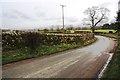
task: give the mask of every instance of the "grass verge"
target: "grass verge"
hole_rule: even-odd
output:
[[[119,72],[120,74],[120,64],[119,66],[120,62],[120,37],[118,35],[112,34],[104,34],[106,35],[102,35],[107,37],[116,38],[117,39],[118,37],[118,47],[116,51],[113,56],[113,57],[106,70],[102,78],[102,80],[116,80],[117,79],[118,80],[120,75]]]
[[[33,58],[39,57],[44,55],[48,55],[63,51],[79,47],[83,47],[88,45],[91,44],[97,40],[96,38],[92,39],[89,40],[83,42],[85,43],[81,43],[75,44],[76,43],[68,44],[62,44],[50,46],[42,46],[37,48],[36,52],[32,54],[31,52],[30,54],[30,50],[27,48],[13,49],[15,50],[4,51],[2,54],[2,64],[4,65],[5,64],[14,62],[23,60]]]

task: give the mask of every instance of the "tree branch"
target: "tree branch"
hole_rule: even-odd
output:
[[[95,26],[104,19],[104,14],[102,14],[102,17],[96,22],[94,26]]]

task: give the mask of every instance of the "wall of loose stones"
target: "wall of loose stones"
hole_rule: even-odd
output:
[[[15,48],[28,47],[32,49],[34,49],[39,46],[46,45],[48,46],[57,45],[64,43],[68,44],[75,43],[75,44],[82,43],[87,40],[94,38],[94,34],[90,33],[86,34],[57,34],[53,33],[55,34],[50,33],[46,33],[42,34],[44,33],[32,32],[8,32],[10,33],[3,32],[2,35],[2,41],[3,51],[7,48]]]

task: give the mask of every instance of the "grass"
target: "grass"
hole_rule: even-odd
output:
[[[113,56],[113,57],[106,70],[102,78],[102,80],[111,80],[109,79],[113,80],[117,79],[118,80],[120,75],[119,72],[120,74],[120,37],[114,34],[107,34],[103,35],[105,36],[113,38],[118,38],[119,42],[118,40],[118,45],[119,45],[116,51]]]
[[[86,46],[96,41],[98,39],[95,38],[90,40],[85,41],[81,44],[82,43],[74,44],[76,43],[68,44],[62,44],[50,46],[44,46],[38,47],[36,51],[34,53],[30,53],[30,50],[27,48],[14,49],[14,50],[3,51],[2,56],[2,64],[5,64],[14,62],[23,60],[33,58],[39,57],[44,55],[48,55],[63,51],[75,48],[80,47]]]
[[[101,30],[103,29],[99,30],[95,30],[95,32],[102,33],[109,33],[110,31],[114,33],[116,33],[116,30],[111,29]],[[76,33],[76,31],[79,32],[93,32],[90,30],[75,30]],[[75,31],[73,30],[72,30],[70,31]]]
[[[116,30],[108,29],[106,30],[95,30],[95,32],[99,32],[108,33],[111,31],[114,33],[116,32]]]
[[[101,36],[104,36],[117,39],[118,37],[118,35],[116,34],[101,34]]]

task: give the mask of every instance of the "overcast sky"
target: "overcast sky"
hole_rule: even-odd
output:
[[[118,1],[120,0],[2,0],[2,4],[0,4],[1,7],[2,5],[2,15],[0,12],[0,17],[2,17],[2,28],[19,29],[26,29],[41,28],[45,28],[52,25],[62,25],[62,21],[61,16],[62,18],[61,11],[61,6],[59,5],[63,4],[67,6],[64,8],[65,12],[65,25],[78,25],[82,26],[82,19],[85,17],[83,12],[89,7],[95,6],[99,6],[108,8],[110,11],[110,20],[108,22],[116,21],[115,20],[116,13],[118,9]]]

